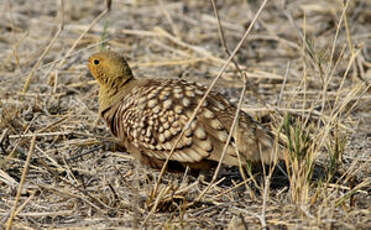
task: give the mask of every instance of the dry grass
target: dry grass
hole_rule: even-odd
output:
[[[269,1],[256,22],[251,23],[263,1],[216,1],[216,11],[221,19],[219,23],[210,1],[113,1],[110,12],[103,1],[36,1],[0,1],[0,77],[0,224],[15,229],[99,229],[137,228],[194,229],[200,228],[259,229],[368,229],[371,224],[370,202],[371,108],[370,84],[371,78],[370,27],[371,16],[370,5],[361,0],[347,1]],[[205,182],[190,175],[164,173],[139,166],[129,154],[117,152],[107,128],[97,114],[97,86],[89,75],[85,64],[88,56],[103,47],[124,53],[137,76],[169,77],[196,80],[208,85],[219,75],[215,88],[237,105],[241,94],[247,88],[239,107],[254,116],[272,129],[284,146],[286,161],[279,164],[284,173],[277,169],[249,167],[245,169],[247,175],[240,175],[238,168],[223,168],[217,177],[210,173]],[[252,30],[240,48],[235,49],[250,25]]]

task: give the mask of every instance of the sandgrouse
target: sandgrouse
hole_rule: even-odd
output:
[[[124,147],[140,161],[152,167],[161,167],[171,150],[186,123],[191,116],[199,102],[206,92],[206,88],[196,83],[175,79],[159,79],[135,78],[124,57],[114,52],[107,51],[94,54],[88,59],[88,68],[100,86],[99,93],[99,113],[109,127],[112,133]],[[201,168],[206,166],[201,162],[219,162],[237,108],[224,99],[222,95],[216,92],[212,92],[201,107],[196,117],[178,143],[170,160],[183,166],[187,165],[193,168]],[[269,163],[274,160],[275,156],[272,150],[273,140],[266,130],[257,122],[252,119],[249,115],[241,111],[238,124],[235,130],[223,161],[225,165],[236,166],[247,161]]]

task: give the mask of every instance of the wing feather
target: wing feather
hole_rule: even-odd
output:
[[[134,145],[139,148],[141,153],[149,157],[154,157],[160,160],[165,160],[179,136],[182,129],[188,121],[205,91],[202,87],[192,83],[176,80],[168,80],[166,81],[148,81],[148,86],[144,84],[142,88],[137,88],[135,93],[129,93],[116,108],[117,112],[112,112],[114,121],[108,119],[114,134],[121,140],[126,140],[127,145]],[[198,114],[177,145],[170,160],[188,163],[200,162],[204,159],[219,160],[233,120],[236,108],[228,103],[222,96],[213,92],[207,99],[201,108]],[[255,161],[261,159],[258,149],[259,136],[264,137],[265,131],[249,116],[241,111],[240,122],[232,136],[232,140],[225,156],[225,162],[230,165],[238,165],[238,159],[236,151],[236,146],[241,155],[248,160]],[[270,138],[263,138],[261,142],[263,146],[268,146],[271,142]],[[269,158],[264,151],[262,159]]]

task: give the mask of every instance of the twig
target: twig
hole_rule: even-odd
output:
[[[281,88],[279,96],[277,103],[278,107],[280,105],[282,98],[284,90],[287,80],[290,67],[290,62],[288,62],[287,65],[286,71],[284,76],[284,80],[281,86]]]
[[[79,37],[73,44],[62,59],[58,64],[56,69],[59,69],[64,64],[67,57],[69,57],[72,52],[76,47],[80,41],[95,24],[99,21],[109,12],[111,8],[112,0],[105,0],[105,4],[106,6],[105,10],[100,13],[89,25],[83,32]]]
[[[17,135],[9,135],[10,140],[11,139],[15,138],[32,137],[49,136],[55,136],[64,135],[68,135],[72,133],[72,131],[63,132],[63,131],[61,132],[56,132],[40,133],[23,134]]]
[[[223,26],[222,26],[218,11],[216,7],[215,2],[214,0],[211,0],[215,16],[217,20],[218,25],[218,29],[220,40],[224,49],[228,56],[231,56],[231,54],[227,45],[225,38]],[[247,79],[246,74],[243,74],[243,73],[237,62],[233,59],[232,58],[232,63],[234,64],[240,75],[241,79],[243,79],[244,83],[244,87],[248,87],[248,89],[252,91],[254,95],[259,101],[264,103],[264,102],[258,93],[257,88],[258,87],[255,87],[247,81]]]
[[[98,150],[102,148],[104,146],[99,146],[95,147],[82,153],[78,154],[67,159],[65,160],[68,161],[72,161],[76,159],[86,155],[93,152]]]
[[[27,198],[24,203],[17,208],[15,215],[19,215],[19,214],[30,201],[34,198],[37,193],[37,191],[33,191],[30,197]]]
[[[268,177],[265,177],[265,182],[263,196],[263,202],[262,206],[261,219],[262,229],[267,229],[265,217],[266,211],[267,200],[268,196],[268,192],[270,185],[270,181],[273,170],[271,168],[269,176],[268,174]]]
[[[248,179],[243,181],[230,188],[226,190],[221,193],[218,194],[213,197],[213,199],[215,199],[224,195],[236,189],[252,180],[252,178],[250,178]]]
[[[24,167],[19,185],[18,186],[17,192],[14,203],[12,211],[10,216],[6,224],[6,230],[10,230],[12,225],[13,219],[15,218],[17,210],[17,206],[23,187],[27,173],[30,161],[34,149],[36,137],[35,135],[31,140],[31,142],[28,154],[25,162]]]
[[[218,74],[214,79],[205,93],[205,94],[198,104],[190,118],[175,142],[162,168],[159,176],[154,188],[152,195],[155,195],[157,192],[158,186],[160,183],[163,175],[167,166],[168,162],[173,154],[176,147],[183,136],[185,131],[190,125],[196,116],[196,115],[209,94],[219,78],[220,78],[233,58],[237,53],[246,39],[250,32],[251,32],[252,28],[267,2],[267,0],[265,0],[256,14],[252,22],[249,27],[232,53],[228,59],[220,70]],[[223,160],[225,154],[224,150],[222,156],[221,160]],[[230,143],[228,142],[227,141],[226,146]],[[209,185],[208,188],[210,187]]]
[[[56,17],[60,17],[60,24],[58,25],[58,29],[56,33],[53,38],[43,52],[27,77],[23,88],[23,93],[27,92],[28,89],[33,75],[37,69],[40,65],[42,61],[45,56],[49,51],[54,44],[57,39],[62,31],[63,31],[64,25],[64,1],[62,0],[60,0],[60,10]]]
[[[237,122],[243,101],[245,94],[247,86],[252,90],[259,100],[261,100],[261,99],[258,95],[255,87],[252,87],[249,83],[248,85],[247,77],[245,73],[243,73],[238,64],[233,58],[231,61],[235,66],[239,73],[241,78],[243,81],[243,88],[241,92],[239,101],[235,117],[230,130],[229,134],[231,137],[233,133]],[[223,26],[222,26],[218,11],[216,7],[215,2],[216,1],[212,0],[211,1],[213,7],[214,13],[218,23],[218,29],[220,40],[224,49],[228,56],[232,56],[231,55],[229,50],[225,39]],[[242,167],[241,157],[240,156],[239,151],[236,144],[235,149],[236,153],[238,157],[240,173],[244,181],[246,181],[246,177]],[[215,174],[217,178],[221,165],[221,160],[218,164],[218,166],[214,176]],[[229,143],[231,139],[227,139],[227,143]],[[247,184],[246,187],[247,189]]]
[[[166,7],[164,7],[164,4],[162,0],[158,0],[160,6],[159,7],[161,11],[162,11],[165,16],[167,21],[168,21],[171,27],[172,31],[176,37],[180,38],[180,34],[178,29],[174,23],[171,16],[168,11]]]
[[[200,54],[204,56],[217,63],[225,65],[228,61],[227,62],[222,59],[219,58],[214,56],[209,52],[201,47],[193,46],[182,41],[180,39],[173,36],[160,27],[155,27],[157,28],[153,29],[161,35],[167,38],[176,44],[192,50],[195,52]],[[228,62],[227,67],[229,64]]]
[[[339,20],[336,30],[333,42],[332,47],[330,58],[330,62],[327,69],[326,74],[326,78],[324,82],[322,94],[322,102],[321,113],[323,113],[327,96],[326,95],[328,86],[332,78],[333,74],[332,73],[329,77],[330,72],[333,72],[329,70],[332,68],[333,68],[333,60],[335,53],[335,52],[337,45],[337,40],[339,36],[340,30],[343,20],[345,16],[346,11],[349,5],[350,0],[347,0],[347,1],[343,9],[342,14]],[[320,121],[318,124],[318,128],[320,125]]]
[[[216,179],[220,168],[227,150],[229,144],[238,118],[239,113],[239,109],[235,114],[234,120],[230,129],[231,131],[228,136],[226,143],[224,146],[218,165],[211,182],[210,185],[205,188],[196,199],[196,201],[199,201],[206,192],[210,189],[211,185]],[[261,5],[252,22],[242,38],[239,43],[234,50],[227,61],[227,63],[231,63],[230,62],[236,54],[240,48],[250,32],[257,19],[265,6],[267,2],[267,0],[265,0]],[[217,76],[211,84],[206,94],[202,99],[196,110],[198,109],[206,98],[206,97],[211,90],[211,87],[213,87],[216,81],[221,75],[224,71],[226,67],[226,65],[224,65]],[[192,115],[191,119],[190,119],[189,123],[193,120],[195,116],[197,111],[195,111]],[[240,97],[240,103],[239,107],[241,107],[242,103],[242,101]]]
[[[259,215],[255,213],[247,211],[248,210],[232,206],[231,208],[240,212],[241,213],[248,214],[246,215],[252,216],[256,218],[260,221],[262,228],[263,229],[267,229],[265,220]],[[264,226],[266,227],[263,227]]]
[[[145,218],[141,225],[140,229],[144,229],[144,227],[147,222],[153,213],[155,212],[158,205],[161,199],[165,193],[166,192],[166,188],[165,188],[163,189],[162,189],[156,198],[155,202],[150,211],[150,212]]]
[[[215,16],[217,20],[218,26],[218,31],[220,39],[221,42],[225,52],[226,52],[228,56],[231,56],[231,54],[228,48],[227,44],[225,40],[224,30],[222,26],[218,11],[216,7],[215,2],[216,1],[212,0],[211,1],[213,8]],[[241,69],[240,68],[237,62],[232,58],[231,61],[235,66],[235,67],[238,71],[240,73],[240,77],[243,78]]]

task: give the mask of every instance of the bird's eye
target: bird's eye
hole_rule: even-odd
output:
[[[92,62],[96,65],[100,64],[99,63],[99,60],[96,59]]]

